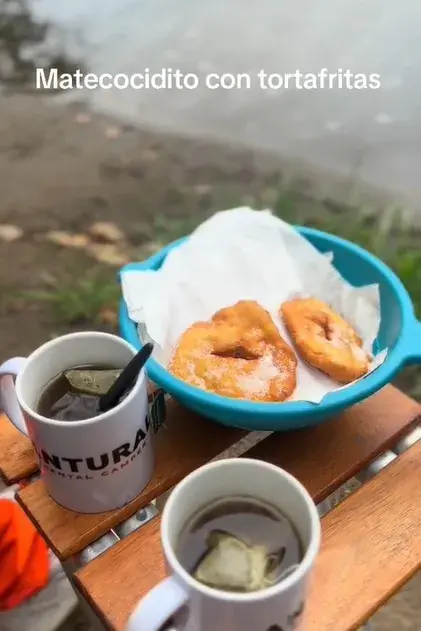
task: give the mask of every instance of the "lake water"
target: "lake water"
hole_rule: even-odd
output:
[[[397,195],[404,194],[410,202],[421,206],[421,194],[418,171],[421,160],[421,39],[421,3],[417,0],[386,1],[382,0],[258,0],[115,0],[33,0],[31,6],[35,16],[54,24],[56,40],[95,73],[138,73],[147,67],[155,71],[169,67],[195,73],[202,79],[209,72],[249,73],[254,78],[261,68],[269,72],[317,72],[325,67],[331,72],[349,68],[355,73],[379,73],[382,86],[377,90],[261,90],[256,83],[248,90],[211,90],[201,87],[195,90],[110,90],[83,93],[93,106],[139,123],[190,134],[211,136],[274,151],[285,157],[301,160],[310,165],[361,180]]]

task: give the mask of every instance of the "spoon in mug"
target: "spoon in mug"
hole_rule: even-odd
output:
[[[108,411],[117,405],[125,392],[133,386],[140,372],[151,355],[153,351],[154,347],[152,343],[146,343],[142,348],[131,360],[126,366],[108,391],[99,398],[98,406],[101,413]]]

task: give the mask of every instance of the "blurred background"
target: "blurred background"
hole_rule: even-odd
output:
[[[271,209],[288,221],[313,225],[353,240],[379,255],[396,271],[410,291],[419,315],[421,311],[421,190],[419,172],[421,161],[421,48],[419,44],[421,5],[411,0],[386,3],[382,0],[259,0],[214,0],[210,3],[183,0],[0,0],[0,359],[25,354],[50,337],[71,329],[94,328],[116,331],[119,289],[115,279],[118,268],[126,262],[143,259],[169,241],[189,232],[214,211],[240,205]],[[323,68],[381,75],[379,90],[262,90],[254,86],[249,90],[113,90],[35,91],[35,68],[64,72],[133,73],[171,68],[204,76],[209,73],[318,72]],[[373,619],[375,631],[419,630],[421,588],[418,577]],[[400,376],[398,385],[417,399],[421,397],[421,372],[414,368]],[[61,631],[85,631],[89,627],[82,612],[75,610]],[[13,623],[0,615],[0,631],[32,631],[29,621]],[[64,615],[74,608],[72,598]]]

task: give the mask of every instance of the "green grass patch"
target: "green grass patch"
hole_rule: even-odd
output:
[[[400,209],[393,209],[386,210],[381,213],[374,213],[360,209],[351,209],[321,204],[316,205],[310,216],[301,217],[295,212],[290,200],[281,195],[274,210],[277,215],[290,222],[313,227],[337,235],[361,246],[382,259],[398,276],[410,294],[418,317],[421,318],[421,231],[412,226],[409,217]]]
[[[350,208],[333,203],[307,199],[298,193],[281,192],[277,200],[273,205],[273,212],[284,220],[294,224],[312,227],[334,234],[358,244],[382,259],[399,277],[407,289],[413,301],[417,315],[421,319],[421,232],[413,227],[400,209],[390,209],[379,214],[362,209]],[[192,232],[196,226],[205,220],[208,216],[201,214],[200,217],[176,218],[168,218],[161,215],[155,218],[153,232],[156,239],[163,243],[168,243]],[[266,206],[258,200],[254,200],[253,206],[257,208]]]
[[[277,201],[272,204],[274,213],[290,223],[311,226],[338,235],[362,246],[376,255],[392,268],[402,281],[412,298],[417,314],[421,319],[421,233],[409,225],[402,212],[397,210],[374,214],[367,211],[339,206],[333,203],[307,199],[300,194],[281,191]],[[63,324],[91,323],[96,324],[104,308],[116,308],[120,294],[120,289],[115,277],[115,272],[108,266],[101,266],[84,274],[79,272],[66,280],[61,279],[49,283],[45,290],[26,292],[26,298],[51,304],[58,320]],[[198,212],[198,215],[181,218],[174,218],[159,215],[154,218],[150,233],[157,248],[190,233],[210,215]],[[252,205],[256,208],[267,206],[257,199]],[[146,258],[152,253],[139,251],[139,259]]]
[[[52,278],[46,285],[46,289],[24,292],[23,297],[31,301],[44,303],[50,305],[59,323],[73,325],[92,323],[99,324],[101,315],[105,309],[117,309],[120,293],[120,288],[114,274],[107,265],[106,269],[99,267],[89,271],[83,277],[77,274],[75,278],[58,279]]]
[[[401,210],[394,210],[378,214],[360,209],[344,207],[331,202],[312,200],[299,194],[281,191],[277,200],[270,203],[276,215],[293,224],[309,226],[337,235],[360,245],[376,255],[394,270],[407,289],[413,301],[417,315],[421,319],[421,232],[409,224]],[[46,281],[42,290],[23,293],[23,300],[47,305],[61,329],[67,326],[89,326],[100,328],[105,324],[104,311],[115,315],[121,292],[114,269],[104,265],[87,272],[81,270],[79,265],[72,274]],[[140,261],[151,255],[153,250],[190,233],[210,215],[202,213],[184,218],[172,218],[162,215],[156,216],[150,227],[150,242],[138,250],[137,256]],[[421,370],[417,365],[404,370],[396,381],[396,385],[416,398],[421,399]],[[247,204],[257,209],[267,207],[265,200],[247,200]],[[245,204],[244,199],[237,204]]]

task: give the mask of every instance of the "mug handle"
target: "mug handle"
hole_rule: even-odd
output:
[[[181,608],[187,604],[188,599],[188,595],[184,588],[180,585],[174,577],[170,576],[165,579],[150,591],[140,602],[131,615],[125,631],[158,631],[171,621],[171,619]]]
[[[28,436],[26,424],[19,405],[16,393],[14,380],[23,369],[27,362],[27,358],[17,357],[4,362],[0,367],[0,407],[9,419],[22,434]]]
[[[405,359],[406,364],[421,364],[421,321],[415,320],[411,328],[409,328],[408,333],[406,339],[406,346],[404,347]]]

